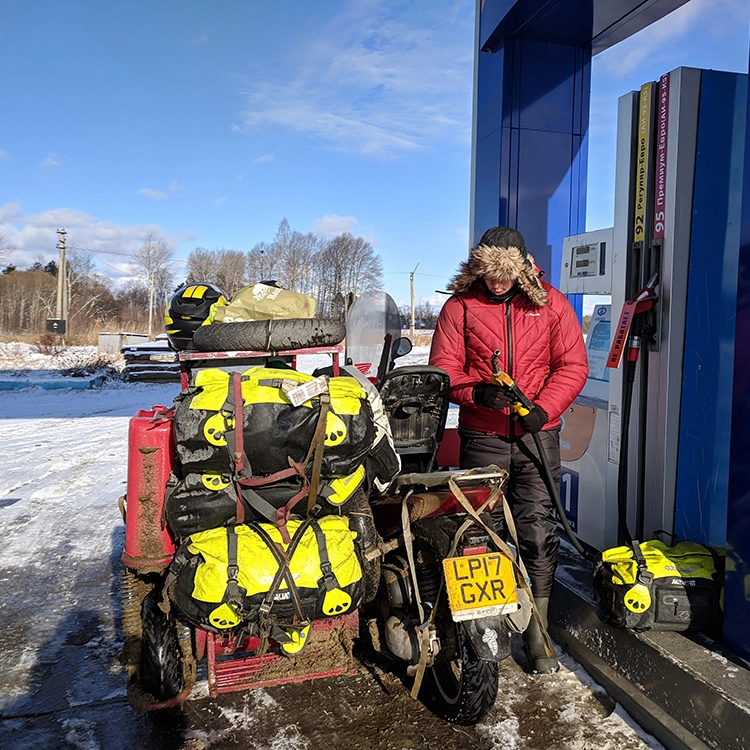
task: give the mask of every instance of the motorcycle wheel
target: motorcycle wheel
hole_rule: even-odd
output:
[[[437,663],[427,672],[431,686],[431,709],[435,714],[452,723],[468,726],[474,725],[486,717],[494,705],[498,689],[498,663],[479,660],[475,657],[461,626],[456,626],[456,635],[460,652],[459,657],[449,662]]]
[[[150,594],[143,599],[142,616],[142,640],[139,677],[142,689],[153,696],[157,702],[166,702],[178,696],[184,687],[182,656],[178,640],[176,624],[173,618],[166,614],[160,609],[154,596]]]

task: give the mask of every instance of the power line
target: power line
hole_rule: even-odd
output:
[[[123,274],[122,270],[117,268],[105,259],[99,257],[97,253],[87,248],[83,247],[81,243],[70,235],[70,239],[76,243],[75,249],[85,252],[89,254],[107,266],[115,272],[121,275]],[[108,252],[111,254],[121,255],[125,256],[125,253],[116,253],[112,251],[96,251],[99,252]]]
[[[446,279],[451,278],[447,275],[439,275],[423,273],[403,272],[391,272],[385,271],[382,275],[412,275],[426,277]]]

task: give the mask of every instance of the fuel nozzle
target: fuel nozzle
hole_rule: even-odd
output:
[[[494,385],[502,387],[514,400],[512,408],[519,416],[525,416],[532,409],[532,405],[528,398],[523,393],[510,375],[500,369],[499,362],[500,350],[495,350],[491,358],[492,372],[490,382]]]

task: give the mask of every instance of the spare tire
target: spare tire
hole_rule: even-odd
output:
[[[345,338],[346,330],[345,325],[337,319],[323,318],[291,318],[273,320],[224,323],[216,323],[198,328],[193,337],[193,344],[198,351],[274,351],[303,349],[309,347],[330,346],[338,344]]]

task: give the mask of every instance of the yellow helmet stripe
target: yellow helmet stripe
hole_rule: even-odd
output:
[[[183,294],[184,297],[188,297],[202,299],[208,287],[204,285],[194,285],[187,288]]]

